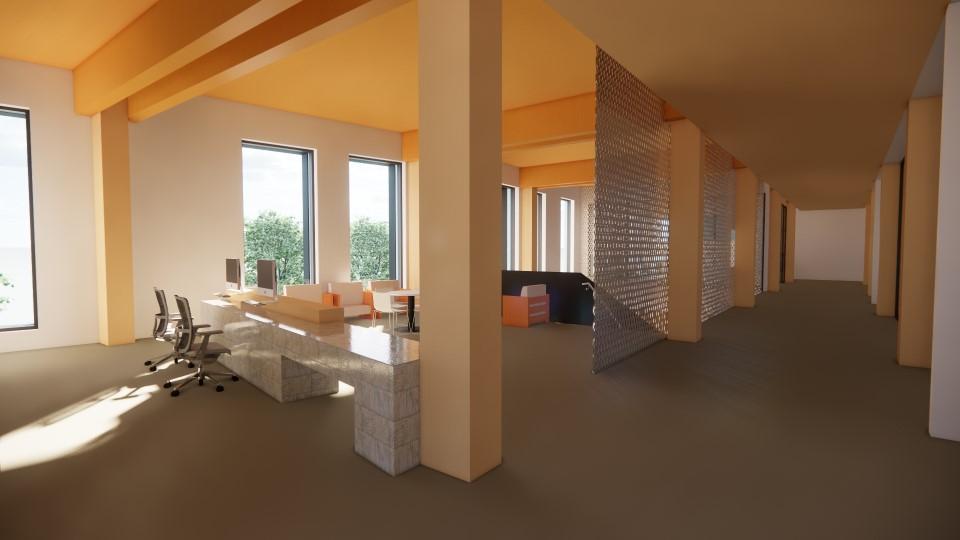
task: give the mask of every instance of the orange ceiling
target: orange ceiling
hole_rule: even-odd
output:
[[[418,124],[417,23],[417,2],[411,2],[210,92],[210,96],[397,131],[415,130]],[[594,91],[595,46],[540,0],[503,0],[503,108],[508,109]]]
[[[788,2],[741,0],[732,4],[715,0],[657,1],[645,0],[545,0],[658,94],[700,126],[704,131],[802,209],[862,207],[941,23],[947,0],[815,0]]]
[[[71,69],[94,52],[154,4],[158,0],[125,0],[121,2],[114,0],[9,0],[3,2],[3,12],[0,18],[0,57]]]

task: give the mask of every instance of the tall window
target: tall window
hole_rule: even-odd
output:
[[[541,271],[546,271],[546,238],[547,198],[547,194],[538,190],[537,195],[537,268]]]
[[[574,267],[573,263],[574,249],[573,201],[569,199],[561,198],[560,203],[560,272],[572,272]]]
[[[256,260],[261,259],[275,259],[277,264],[278,285],[309,283],[314,281],[314,177],[313,152],[309,150],[255,142],[243,141],[242,146],[245,280],[248,286],[256,282]]]
[[[502,185],[502,192],[503,248],[503,269],[508,270],[516,270],[515,258],[516,246],[516,188],[511,186]]]
[[[0,107],[0,331],[37,328],[32,186],[30,152],[29,110]]]
[[[401,193],[401,171],[399,163],[360,157],[351,157],[349,167],[350,242],[351,250],[351,280],[380,279],[400,279],[402,262]]]

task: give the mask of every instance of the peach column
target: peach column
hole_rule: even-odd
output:
[[[501,4],[499,0],[419,0],[420,207],[420,271],[423,308],[421,342],[421,464],[460,479],[470,482],[501,463],[501,328],[500,324],[501,198]]]
[[[878,209],[880,213],[877,297],[876,314],[882,316],[894,316],[895,310],[897,247],[899,231],[900,164],[886,164],[881,167],[880,178],[880,204]]]
[[[695,342],[701,340],[702,330],[701,322],[703,247],[704,179],[705,139],[700,129],[687,119],[671,122],[671,194],[669,214],[670,224],[669,245],[668,340]]]
[[[758,181],[756,176],[749,168],[741,168],[735,170],[736,178],[735,228],[736,233],[735,252],[734,285],[734,305],[740,307],[754,307],[755,303],[754,285],[756,268],[755,269],[757,221],[757,203]]]
[[[99,332],[100,343],[107,345],[127,344],[134,342],[133,305],[133,278],[131,204],[127,102],[123,101],[93,116],[92,127],[95,209],[95,223]]]
[[[783,201],[781,195],[776,191],[771,189],[769,193],[768,248],[767,273],[768,277],[768,292],[780,292],[780,261],[781,239],[781,218]]]

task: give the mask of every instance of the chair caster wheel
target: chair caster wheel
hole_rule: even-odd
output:
[[[187,365],[188,368],[194,368],[195,366],[192,362],[188,362]]]
[[[216,391],[219,392],[220,392],[224,391],[224,387],[221,385],[217,385],[216,387]]]
[[[170,382],[166,382],[163,384],[163,388],[170,388],[172,385],[172,383]]]
[[[180,391],[178,390],[174,390],[169,394],[173,397],[176,397],[180,395]]]
[[[231,378],[232,381],[236,382],[240,380],[239,376],[233,375]]]
[[[146,366],[150,366],[152,362],[152,361],[147,360],[149,361],[145,361],[144,364]]]
[[[157,370],[157,366],[153,365],[154,366],[150,366],[149,369],[150,372],[156,372]]]
[[[199,386],[203,386],[204,385],[204,381],[202,378],[198,380],[198,384]]]

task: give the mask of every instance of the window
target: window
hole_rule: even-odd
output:
[[[537,196],[537,268],[541,271],[546,271],[546,234],[547,198],[546,193],[538,191]]]
[[[349,167],[350,243],[351,249],[351,280],[386,279],[400,279],[402,245],[401,210],[401,171],[399,163],[360,157],[351,157]]]
[[[503,250],[503,269],[508,270],[515,270],[517,265],[515,263],[516,259],[515,253],[516,249],[516,188],[511,186],[502,185]]]
[[[573,272],[573,266],[574,248],[573,201],[569,199],[561,198],[560,203],[560,272]]]
[[[245,283],[252,286],[256,281],[256,263],[258,259],[273,259],[277,262],[278,285],[310,283],[314,280],[314,176],[313,152],[309,150],[247,141],[242,142]]]
[[[0,331],[38,328],[37,314],[33,217],[32,178],[30,146],[29,110],[0,107],[0,275]]]

